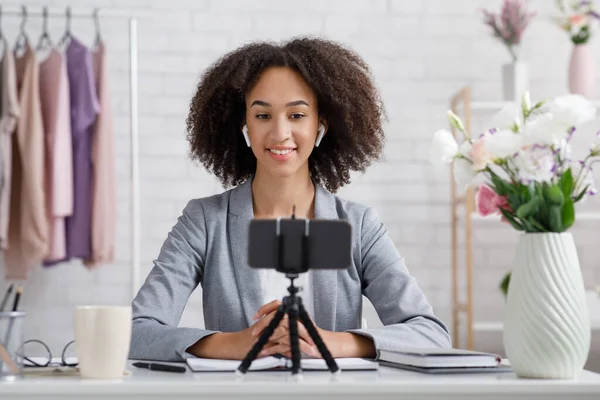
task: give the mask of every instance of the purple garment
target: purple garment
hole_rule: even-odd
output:
[[[100,110],[100,106],[96,90],[91,51],[73,37],[66,51],[67,70],[69,83],[71,115],[74,195],[73,212],[72,216],[66,218],[66,251],[67,259],[74,258],[91,258],[91,220],[92,198],[92,171],[91,148],[93,129],[93,125]]]

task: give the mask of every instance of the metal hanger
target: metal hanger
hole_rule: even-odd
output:
[[[49,48],[53,45],[48,32],[48,7],[44,5],[43,12],[43,31],[38,43],[37,48],[38,51],[43,50]]]
[[[61,39],[60,41],[60,45],[62,46],[66,44],[72,37],[71,30],[71,8],[69,5],[66,10],[66,29],[65,33]]]
[[[96,33],[94,47],[97,47],[101,41],[100,26],[98,12],[99,12],[98,8],[95,8],[93,14],[95,27]]]
[[[15,51],[19,51],[23,49],[28,45],[29,39],[25,30],[25,27],[27,19],[27,10],[25,6],[21,6],[22,8],[22,20],[20,26],[20,31],[18,36],[17,37],[15,45]]]

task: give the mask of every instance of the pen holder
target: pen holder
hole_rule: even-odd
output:
[[[14,312],[0,312],[0,380],[14,380],[23,377],[23,368],[24,364],[23,355],[23,349],[24,337],[23,333],[24,321],[26,313],[23,311],[18,311]]]

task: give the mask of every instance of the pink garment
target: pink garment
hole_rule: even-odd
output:
[[[48,252],[45,257],[46,263],[65,259],[66,253],[65,217],[71,215],[73,211],[73,173],[70,110],[70,103],[68,81],[65,59],[57,50],[52,49],[49,55],[40,66],[40,98],[45,134],[45,174],[46,210],[49,225],[48,238]]]
[[[112,110],[108,80],[108,70],[104,43],[100,42],[94,56],[94,68],[98,97],[101,108],[94,126],[91,151],[93,170],[92,205],[91,238],[92,243],[91,258],[84,261],[85,265],[91,268],[106,263],[114,262],[115,252],[116,218],[117,205],[116,190],[115,154],[114,147],[114,132],[112,122]]]
[[[2,186],[0,188],[0,250],[8,248],[8,229],[10,217],[10,200],[12,168],[12,137],[16,127],[17,120],[20,114],[20,109],[17,90],[16,68],[13,54],[7,41],[4,38],[3,43],[4,50],[2,58],[0,62],[1,67],[0,86],[1,90],[0,97],[0,150],[2,153],[0,156],[2,176],[0,180]]]
[[[5,253],[6,280],[25,280],[33,268],[41,263],[47,251],[48,224],[45,209],[44,176],[44,132],[39,97],[39,64],[28,42],[25,54],[16,60],[17,82],[21,112],[17,125],[15,137],[12,144],[13,158],[12,165],[13,169],[10,206],[10,217],[8,235],[10,244]]]

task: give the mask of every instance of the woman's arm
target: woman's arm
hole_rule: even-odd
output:
[[[188,348],[203,338],[215,333],[215,331],[192,328],[183,328],[177,327],[184,309],[191,294],[200,282],[204,268],[206,248],[206,231],[203,207],[200,200],[192,200],[187,205],[165,241],[150,273],[132,303],[133,311],[132,337],[129,358],[136,359],[171,361],[180,361],[187,357]]]
[[[361,232],[361,251],[363,293],[373,304],[384,326],[380,328],[348,330],[348,332],[362,335],[372,340],[376,350],[383,349],[393,350],[408,347],[451,347],[451,339],[447,328],[443,322],[435,316],[432,308],[414,277],[410,276],[403,259],[399,254],[386,229],[374,210],[370,208],[364,214]]]

